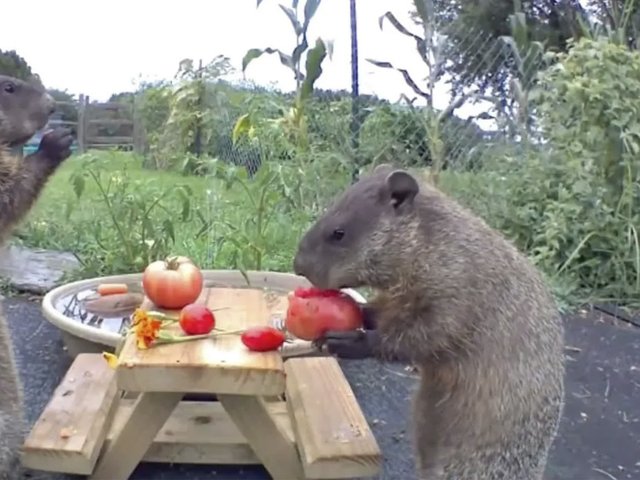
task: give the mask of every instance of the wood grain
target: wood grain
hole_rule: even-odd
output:
[[[22,464],[31,469],[50,471],[64,471],[70,473],[87,475],[92,472],[115,410],[117,393],[114,370],[110,368],[100,354],[80,354],[75,359],[24,442],[22,457]]]
[[[291,358],[284,363],[287,376],[286,399],[305,473],[308,478],[334,479],[373,476],[379,473],[381,461],[381,451],[352,390],[343,374],[337,361],[332,357],[318,357],[314,358]]]
[[[182,398],[182,393],[142,393],[135,402],[126,421],[116,433],[108,448],[104,449],[89,480],[127,480],[131,475],[144,456],[157,434],[170,416]]]
[[[182,401],[176,408],[170,417],[158,433],[143,458],[144,462],[207,464],[232,464],[237,465],[261,463],[246,439],[238,429],[222,406],[220,402],[198,401],[188,402]],[[269,402],[266,406],[269,415],[277,426],[278,430],[284,434],[286,440],[293,443],[294,437],[285,402]],[[115,416],[105,443],[106,449],[116,433],[121,429],[131,412],[133,400],[123,400]]]
[[[177,344],[158,345],[147,350],[138,350],[133,335],[126,339],[120,357],[121,364],[117,373],[119,387],[126,390],[151,392],[158,391],[173,391],[199,393],[277,395],[284,392],[285,382],[281,352],[251,352],[242,344],[239,333]],[[257,288],[205,288],[197,301],[207,305],[213,312],[216,319],[216,327],[226,331],[243,329],[251,326],[268,325],[272,315],[286,312],[286,294],[272,292]],[[141,308],[151,310],[159,310],[146,299]],[[175,325],[173,331],[177,334],[182,334],[179,326]]]

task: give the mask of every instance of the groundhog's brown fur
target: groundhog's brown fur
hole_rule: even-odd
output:
[[[302,238],[293,268],[321,289],[369,286],[381,292],[371,303],[377,321],[380,338],[379,356],[410,360],[419,367],[421,378],[414,405],[415,442],[419,477],[426,480],[541,480],[563,408],[564,384],[563,328],[557,308],[537,269],[508,241],[479,218],[431,185],[419,185],[411,174],[384,164],[350,187]]]
[[[45,135],[37,152],[22,159],[12,154],[9,148],[21,145],[47,124],[48,119],[55,106],[54,101],[39,84],[26,82],[0,75],[0,246],[6,241],[13,229],[32,207],[49,177],[61,162],[70,155],[71,135],[67,129],[59,129]],[[22,387],[17,371],[7,323],[0,304],[0,480],[10,480],[21,478],[18,453],[25,434],[22,401]]]

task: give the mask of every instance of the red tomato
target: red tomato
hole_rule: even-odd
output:
[[[325,290],[314,287],[305,288],[303,287],[299,287],[294,290],[294,296],[301,298],[322,297],[338,297],[344,295],[342,291],[338,290],[331,290],[329,289]]]
[[[349,296],[338,290],[322,290],[315,288],[297,289],[289,297],[289,304],[285,320],[287,331],[298,338],[306,340],[316,340],[329,330],[338,331],[354,330],[362,326],[362,315],[361,310],[356,301]]]
[[[212,312],[206,307],[204,305],[192,303],[182,308],[179,317],[179,323],[184,332],[189,335],[194,335],[207,334],[212,331],[215,325],[215,318]]]
[[[180,309],[187,305],[196,301],[203,289],[203,277],[199,268],[188,258],[179,256],[153,262],[148,265],[144,271],[142,281],[145,294],[158,308],[173,309]]]
[[[262,352],[276,350],[283,344],[286,338],[285,334],[279,330],[269,326],[259,326],[257,327],[252,327],[243,332],[241,336],[242,343],[250,350]]]

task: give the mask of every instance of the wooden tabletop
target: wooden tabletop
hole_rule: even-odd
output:
[[[118,386],[124,390],[142,392],[178,392],[259,395],[279,395],[285,391],[285,376],[281,352],[251,352],[242,344],[239,333],[214,338],[202,339],[182,343],[157,345],[145,350],[138,349],[134,335],[128,336],[119,357],[119,367],[117,371]],[[284,316],[287,306],[286,293],[270,291],[259,288],[204,288],[197,302],[207,305],[213,311],[216,321],[216,327],[225,330],[237,330],[252,326],[269,325],[274,314]],[[158,309],[147,298],[140,308],[178,314]],[[178,334],[181,328],[177,324],[173,327]]]

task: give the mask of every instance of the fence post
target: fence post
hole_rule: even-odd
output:
[[[351,36],[351,63],[352,68],[351,75],[352,79],[351,94],[352,99],[351,112],[350,133],[351,147],[354,165],[352,173],[352,182],[357,181],[359,174],[359,168],[360,164],[359,151],[360,112],[359,103],[359,85],[358,62],[357,24],[356,11],[356,0],[350,0],[350,14]]]
[[[86,111],[87,97],[83,94],[79,95],[78,119],[77,132],[77,136],[78,152],[81,154],[86,152],[86,145],[85,141],[86,135],[85,121],[86,117]]]

